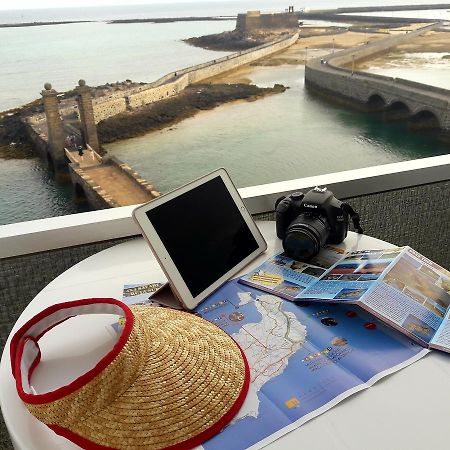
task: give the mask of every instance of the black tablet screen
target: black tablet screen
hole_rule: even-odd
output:
[[[182,277],[193,297],[195,297],[257,249],[258,245],[221,178],[217,176],[211,180],[151,210],[146,213]]]

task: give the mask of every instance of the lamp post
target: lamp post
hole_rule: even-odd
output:
[[[306,66],[307,58],[307,54],[308,48],[306,45],[305,50],[305,64]]]
[[[353,77],[354,73],[354,68],[355,60],[355,56],[356,55],[352,54],[352,67],[351,74]]]

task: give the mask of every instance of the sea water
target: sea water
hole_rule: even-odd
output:
[[[431,135],[409,133],[402,124],[385,124],[375,116],[360,114],[322,102],[308,94],[303,87],[303,70],[301,66],[258,69],[253,76],[254,83],[267,86],[279,81],[290,87],[288,91],[252,103],[242,102],[223,106],[187,120],[170,129],[108,146],[108,150],[133,166],[164,192],[221,164],[229,169],[239,187],[274,181],[441,154],[448,151]],[[182,42],[184,38],[234,29],[235,21],[110,25],[106,20],[134,18],[232,15],[249,10],[278,11],[284,8],[278,1],[263,1],[208,2],[91,8],[70,8],[42,10],[0,11],[0,23],[66,20],[95,20],[100,22],[19,28],[0,28],[0,111],[19,106],[38,97],[44,83],[50,81],[60,91],[74,87],[81,77],[92,85],[131,79],[135,81],[151,81],[173,70],[213,59],[223,54],[189,46]],[[0,159],[0,224],[22,221],[77,212],[86,208],[73,202],[71,186],[57,184],[38,158],[18,160]],[[317,9],[343,6],[341,1],[333,0],[317,0],[303,6]],[[352,2],[351,6],[392,5],[392,1],[361,0]],[[428,74],[426,81],[434,84],[433,74]],[[407,79],[409,69],[401,75]],[[427,17],[427,11],[422,11],[423,17]],[[427,3],[418,0],[410,3]]]

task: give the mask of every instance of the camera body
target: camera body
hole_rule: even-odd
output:
[[[298,260],[306,260],[316,255],[323,245],[340,243],[346,238],[349,224],[349,216],[341,201],[334,197],[333,193],[326,188],[316,187],[305,194],[298,192],[293,193],[287,197],[283,197],[276,202],[276,232],[278,237],[283,240],[283,247],[287,255]]]

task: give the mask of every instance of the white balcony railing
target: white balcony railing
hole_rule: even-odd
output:
[[[343,199],[444,181],[450,179],[450,154],[433,157],[347,171],[244,188],[239,190],[250,212],[255,214],[273,211],[275,200],[280,196],[296,190],[307,190],[317,185],[327,186],[339,198]],[[39,252],[91,243],[137,235],[139,231],[132,219],[131,213],[135,206],[123,207],[44,219],[0,226],[0,259]]]

